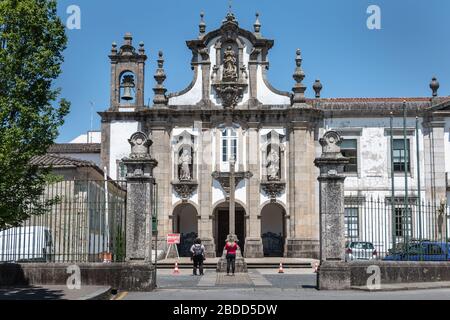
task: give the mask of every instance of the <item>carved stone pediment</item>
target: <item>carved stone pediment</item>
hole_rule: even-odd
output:
[[[212,175],[213,178],[218,181],[228,196],[230,193],[230,176],[231,176],[230,172],[222,172],[215,171]],[[237,187],[240,182],[245,179],[250,179],[253,175],[252,173],[247,171],[248,172],[236,172],[235,175],[235,187]]]
[[[269,196],[271,200],[275,200],[282,195],[282,194],[285,190],[287,184],[283,181],[262,181],[261,183],[261,187],[264,192]]]
[[[172,182],[172,186],[173,186],[176,193],[182,198],[183,202],[184,202],[190,199],[198,188],[198,182],[193,180],[189,181],[176,181]]]

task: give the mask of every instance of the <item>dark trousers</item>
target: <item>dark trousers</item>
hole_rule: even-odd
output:
[[[226,259],[227,257],[227,274],[231,273],[230,272],[230,268],[231,268],[233,275],[235,272],[235,267],[236,255],[234,254],[227,254]]]
[[[196,275],[197,273],[197,268],[199,269],[200,273],[200,275],[203,275],[203,262],[204,260],[202,255],[198,256],[194,256],[193,259],[193,274]]]

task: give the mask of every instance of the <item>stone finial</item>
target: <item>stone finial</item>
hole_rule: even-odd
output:
[[[254,24],[254,31],[256,34],[260,34],[261,28],[261,24],[259,18],[260,14],[258,13],[256,13],[256,20]]]
[[[158,62],[158,68],[155,73],[154,77],[157,83],[153,90],[155,94],[154,99],[153,101],[155,105],[164,106],[168,104],[168,100],[166,96],[167,89],[165,88],[163,84],[166,79],[166,75],[164,69],[163,70],[164,63],[163,52],[159,50],[157,64]]]
[[[200,36],[203,36],[206,32],[206,24],[204,20],[204,16],[205,16],[204,12],[201,12],[200,14],[201,20],[199,26]]]
[[[117,44],[118,43],[114,42],[112,44],[111,54],[114,55],[116,55],[118,51],[117,50]]]
[[[338,132],[334,131],[327,131],[324,135],[319,141],[322,147],[322,153],[320,157],[315,160],[315,165],[320,168],[321,173],[321,177],[339,177],[343,172],[344,166],[349,163],[349,159],[343,156],[341,152],[341,146],[343,139]]]
[[[147,137],[147,135],[141,132],[135,132],[128,141],[130,143],[131,147],[131,151],[130,158],[133,159],[141,159],[150,157],[150,152],[149,147],[153,144],[152,140]]]
[[[336,153],[340,153],[341,151],[340,145],[342,144],[343,140],[339,133],[335,131],[329,131],[325,133],[325,135],[319,141],[322,147],[322,150],[323,154]]]
[[[303,60],[301,54],[301,50],[297,48],[296,55],[296,68],[293,77],[296,82],[296,83],[293,89],[294,94],[293,97],[292,101],[293,105],[298,104],[304,104],[306,101],[305,96],[306,86],[301,82],[305,79],[305,74],[302,69],[302,62]]]
[[[124,37],[124,44],[130,46],[132,46],[132,40],[133,38],[131,33],[127,32]]]
[[[438,89],[440,88],[440,84],[435,76],[434,78],[433,76],[431,83],[430,82],[430,87],[432,91],[432,95],[433,97],[437,97],[438,95]]]
[[[139,44],[139,54],[144,55],[145,55],[145,46],[144,42],[141,41]]]
[[[321,90],[323,89],[323,85],[321,83],[319,79],[317,79],[313,85],[313,89],[315,92],[315,96],[318,100],[321,96]]]

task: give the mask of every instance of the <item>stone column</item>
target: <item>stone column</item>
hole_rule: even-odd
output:
[[[248,131],[247,152],[247,167],[249,171],[253,173],[253,177],[249,179],[247,190],[248,211],[249,218],[248,223],[249,225],[247,229],[249,232],[245,240],[245,258],[260,258],[264,257],[263,250],[263,246],[261,236],[261,232],[260,205],[260,161],[259,138],[259,133],[257,128],[250,127]]]
[[[172,196],[173,186],[171,185],[172,169],[172,153],[170,139],[170,127],[150,125],[149,127],[152,133],[152,137],[154,142],[152,146],[152,154],[159,164],[154,173],[154,177],[157,184],[158,192],[157,206],[158,214],[158,249],[163,250],[167,249],[166,239],[166,235],[173,232],[173,220],[171,219],[172,211]]]
[[[446,199],[446,190],[447,192],[445,169],[445,151],[443,146],[445,145],[445,123],[444,118],[433,116],[431,118],[426,120],[424,124],[424,142],[425,164],[425,175],[426,197],[426,201],[432,201],[434,206],[435,205],[439,206],[442,199]]]
[[[300,121],[291,123],[289,135],[289,166],[288,189],[288,200],[290,221],[286,247],[287,251],[287,257],[304,258],[318,258],[319,254],[318,216],[315,210],[315,176],[314,167],[311,165],[314,161],[315,156],[314,127],[309,123]]]
[[[209,129],[201,132],[201,142],[199,157],[199,191],[198,195],[200,208],[199,235],[206,250],[207,258],[216,258],[216,253],[215,244],[213,236],[212,211],[212,178],[211,173],[213,172],[212,167],[212,135],[212,131]]]
[[[158,164],[156,160],[152,158],[149,151],[152,142],[143,132],[136,132],[129,140],[131,147],[131,153],[129,157],[122,160],[127,169],[127,204],[126,227],[126,261],[131,262],[150,262],[152,249],[152,210],[153,206],[152,201],[153,187],[154,183],[153,170]]]
[[[345,289],[350,287],[350,274],[349,269],[345,261],[345,235],[344,212],[344,184],[345,176],[343,172],[344,165],[350,161],[342,155],[340,146],[342,139],[337,132],[328,131],[320,141],[322,148],[322,153],[321,157],[315,160],[315,164],[320,170],[320,174],[318,179],[320,184],[320,257],[321,263],[318,281],[318,289]]]

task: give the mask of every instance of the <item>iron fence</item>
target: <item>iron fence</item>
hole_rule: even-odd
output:
[[[56,199],[55,205],[47,207],[47,213],[40,215],[34,215],[19,227],[12,228],[0,231],[0,262],[56,262],[61,263],[84,262],[99,262],[106,261],[119,262],[125,260],[125,233],[126,203],[126,182],[118,181],[88,181],[72,180],[52,183],[47,186],[41,198],[43,202],[50,199]],[[33,208],[29,208],[30,213],[33,214]]]
[[[355,197],[345,198],[345,235],[347,240],[346,249],[346,260],[366,260],[375,259],[409,261],[449,261],[449,247],[450,209],[445,203],[437,204],[429,202],[422,202],[418,199],[409,199],[407,203],[401,198],[391,200],[391,198],[372,198],[368,199]]]

